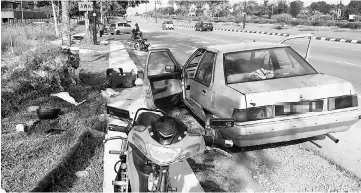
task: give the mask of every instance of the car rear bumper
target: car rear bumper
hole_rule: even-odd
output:
[[[239,126],[235,125],[235,127],[222,129],[220,131],[224,134],[226,138],[233,140],[234,144],[240,147],[251,146],[273,143],[288,141],[312,137],[329,133],[346,131],[361,118],[361,112],[356,109],[354,110],[346,111],[314,116],[267,122],[244,125]]]

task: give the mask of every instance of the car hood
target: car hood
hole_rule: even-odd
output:
[[[308,75],[284,78],[249,82],[233,84],[227,85],[230,87],[238,91],[246,96],[247,107],[258,106],[273,105],[280,102],[294,102],[311,100],[328,98],[329,97],[346,95],[355,94],[354,88],[350,82],[332,76],[320,74],[315,74],[313,75]]]

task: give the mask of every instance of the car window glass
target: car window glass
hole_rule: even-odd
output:
[[[115,27],[117,25],[115,24],[111,24],[110,27]]]
[[[303,75],[317,73],[304,59],[293,50],[287,46],[282,48],[276,48],[266,49],[225,54],[224,59],[225,70],[225,74],[227,78],[227,83],[231,84],[234,83],[262,80],[272,78],[280,78]]]
[[[125,24],[125,27],[131,27],[131,25],[127,24]]]
[[[190,62],[188,66],[189,67],[199,66],[198,65],[205,51],[206,50],[202,49],[200,50],[195,51],[197,52],[194,57]]]
[[[212,78],[213,71],[213,67],[215,56],[217,54],[210,52],[207,51],[204,55],[204,56],[197,70],[195,78],[205,85],[208,86],[210,85]]]
[[[165,67],[168,66],[175,66],[175,65],[167,51],[159,51],[157,52],[152,52],[149,57],[148,64],[148,74],[149,76],[167,73],[169,73],[165,71]]]

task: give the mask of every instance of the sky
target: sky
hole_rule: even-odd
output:
[[[154,9],[154,4],[155,0],[148,0],[151,2],[146,5],[147,4],[142,4],[137,7],[133,9],[131,7],[128,11],[128,14],[135,14],[135,12],[142,13],[146,11],[146,10],[150,10]],[[305,6],[307,6],[311,4],[313,2],[317,2],[321,0],[300,0],[303,1]],[[167,2],[169,1],[167,0],[160,0],[162,3],[162,5],[157,5],[157,7],[163,7],[168,6]],[[323,0],[330,4],[336,4],[340,2],[340,0]],[[229,0],[230,3],[235,3],[242,2],[245,0]],[[350,1],[351,0],[342,0],[342,2],[344,5],[348,5]],[[278,0],[269,0],[269,2],[274,3],[278,2]],[[256,0],[259,4],[264,2],[263,1],[263,0]],[[288,2],[294,1],[292,0],[288,0]]]

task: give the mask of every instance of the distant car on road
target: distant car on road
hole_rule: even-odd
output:
[[[132,26],[128,23],[124,22],[118,22],[116,23],[110,24],[109,31],[110,34],[112,35],[117,34],[115,35],[126,34],[130,34],[132,30]]]
[[[172,21],[168,20],[169,21],[164,21],[162,25],[162,29],[165,30],[169,30],[167,29],[174,30],[174,25]]]
[[[215,45],[198,48],[190,57],[183,66],[178,63],[169,49],[150,49],[147,58],[144,76],[145,102],[148,108],[161,108],[184,103],[207,127],[211,118],[223,118],[234,119],[236,123],[220,129],[218,135],[226,139],[231,139],[235,145],[243,147],[294,140],[322,135],[326,135],[332,139],[330,133],[346,131],[361,118],[361,113],[358,109],[358,97],[352,84],[345,80],[317,72],[306,60],[312,35],[301,35],[287,38],[278,43],[256,42],[239,42],[231,44]]]
[[[213,31],[213,24],[210,22],[206,22],[200,21],[202,22],[197,22],[195,26],[195,30],[198,31]]]

